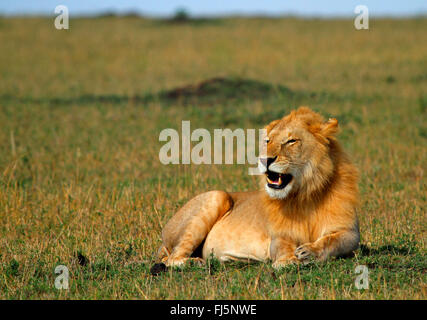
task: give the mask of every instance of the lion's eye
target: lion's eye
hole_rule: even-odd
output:
[[[291,144],[292,144],[298,141],[295,139],[291,139],[289,140],[284,144],[288,144],[286,145]]]

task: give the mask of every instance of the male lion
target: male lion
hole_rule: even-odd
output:
[[[335,136],[338,130],[338,123],[336,119],[323,120],[322,116],[305,107],[301,107],[283,118],[272,122],[267,127],[267,157],[259,159],[259,168],[265,175],[264,190],[249,192],[238,192],[212,191],[200,194],[189,201],[171,218],[162,231],[162,245],[158,253],[158,259],[167,266],[181,266],[193,256],[196,249],[203,249],[198,261],[204,261],[212,255],[221,261],[234,260],[246,260],[271,261],[276,269],[291,263],[308,262],[312,259],[322,261],[331,256],[347,255],[359,246],[359,229],[355,210],[358,198],[357,179],[357,171],[338,143]]]

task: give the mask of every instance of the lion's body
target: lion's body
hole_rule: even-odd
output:
[[[163,245],[159,251],[159,258],[168,265],[181,265],[188,259],[197,247],[203,245],[201,258],[205,260],[212,255],[222,261],[239,259],[244,260],[273,261],[276,268],[294,262],[304,262],[311,257],[321,261],[331,256],[345,255],[357,248],[359,241],[359,232],[355,209],[357,204],[357,171],[342,150],[333,135],[336,131],[336,121],[324,123],[318,115],[304,107],[288,116],[267,126],[267,131],[271,140],[267,149],[268,156],[274,157],[273,165],[280,166],[281,178],[284,173],[291,175],[290,182],[281,188],[271,188],[271,183],[262,191],[229,193],[222,191],[212,191],[198,195],[181,208],[166,225],[162,233]],[[304,147],[299,147],[296,138],[291,140],[293,147],[282,142],[283,138],[291,135],[304,142]],[[311,139],[308,133],[316,137]]]
[[[203,259],[207,259],[211,254],[223,261],[234,259],[249,259],[263,261],[269,258],[269,249],[271,238],[265,222],[268,217],[262,205],[263,192],[252,192],[230,193],[233,203],[233,207],[220,219],[217,222],[209,233],[204,244],[203,251]],[[245,221],[245,223],[240,222]]]

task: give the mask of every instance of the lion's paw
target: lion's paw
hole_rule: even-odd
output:
[[[306,243],[296,248],[295,253],[296,258],[301,262],[301,263],[306,264],[313,260],[317,258],[317,254],[316,251],[310,243]]]
[[[171,257],[165,262],[166,266],[171,267],[177,267],[181,268],[184,267],[185,264],[194,264],[198,266],[201,266],[205,264],[205,262],[204,260],[200,258],[195,258],[181,257],[177,258]]]
[[[183,267],[185,263],[186,263],[189,258],[187,257],[169,257],[169,259],[165,263],[167,267]]]

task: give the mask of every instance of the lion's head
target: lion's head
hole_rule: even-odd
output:
[[[316,192],[322,191],[332,179],[336,162],[341,152],[335,137],[338,130],[338,123],[336,119],[325,121],[323,117],[306,107],[301,107],[283,118],[272,122],[266,127],[267,133],[267,150],[259,162],[259,170],[266,175],[265,189],[270,198],[277,199],[284,199],[292,195],[305,198],[314,196]]]

